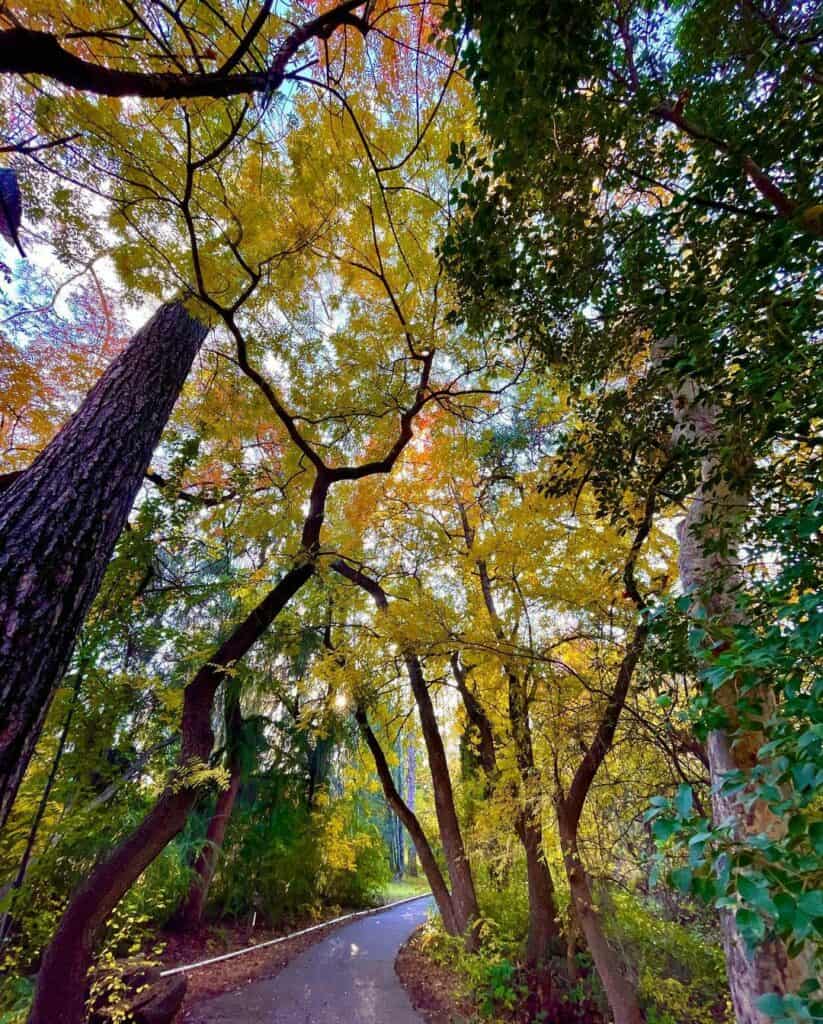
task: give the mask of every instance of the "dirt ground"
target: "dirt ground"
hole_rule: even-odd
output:
[[[421,935],[418,930],[401,949],[395,963],[396,972],[414,1007],[428,1024],[467,1024],[474,1019],[471,1001],[458,995],[462,986],[455,974],[447,968],[434,963],[423,954],[420,948]]]

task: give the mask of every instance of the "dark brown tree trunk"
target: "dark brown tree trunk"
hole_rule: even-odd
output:
[[[228,787],[219,793],[214,812],[209,821],[206,834],[205,843],[198,856],[194,868],[194,875],[180,915],[180,924],[184,930],[195,930],[201,925],[210,886],[217,866],[226,832],[241,784],[241,773],[239,763],[235,762],[232,768]]]
[[[62,726],[55,755],[33,820],[30,827],[26,843],[17,872],[8,890],[11,893],[21,888],[27,874],[38,833],[60,765],[77,705],[83,676],[81,671],[77,671],[75,678],[70,705]],[[4,940],[13,923],[11,910],[7,908],[0,918],[0,944]]]
[[[371,752],[387,803],[406,829],[413,843],[436,902],[447,933],[451,935],[459,935],[461,931],[457,924],[452,898],[427,838],[415,814],[400,797],[381,746],[369,724],[366,713],[361,707],[354,712],[359,728]]]
[[[456,809],[447,757],[433,705],[418,656],[408,649],[402,654],[418,711],[432,778],[436,815],[451,885],[452,901],[457,927],[460,933],[465,935],[467,948],[471,950],[477,947],[478,940],[476,928],[479,912],[471,869],[466,853]],[[385,612],[388,606],[386,594],[378,583],[342,561],[337,561],[331,567],[371,595],[379,610]]]
[[[584,936],[606,995],[614,1020],[614,1024],[643,1024],[644,1018],[638,1002],[634,985],[624,975],[620,958],[610,944],[604,932],[599,914],[594,904],[587,874],[578,853],[576,834],[576,827],[558,807],[558,821],[565,868],[572,900],[574,916]]]
[[[242,658],[314,572],[313,562],[303,562],[288,572],[258,606],[237,627],[185,689],[181,731],[181,751],[177,779],[172,780],[145,819],[96,866],[74,893],[44,954],[28,1024],[83,1024],[87,974],[91,965],[95,944],[110,912],[146,868],[159,855],[171,839],[181,831],[198,795],[197,789],[184,784],[186,770],[208,763],[214,739],[211,724],[212,703],[226,668]]]
[[[578,833],[582,813],[593,782],[612,745],[636,667],[644,650],[649,633],[647,604],[638,589],[634,574],[636,562],[652,526],[655,509],[657,489],[671,466],[668,461],[656,474],[646,499],[643,518],[639,524],[624,569],[623,579],[627,594],[635,605],[640,615],[619,667],[614,684],[592,740],[575,771],[568,793],[563,794],[558,776],[555,804],[557,822],[572,904],[573,916],[585,938],[607,997],[615,1024],[642,1024],[644,1019],[634,986],[624,974],[619,956],[609,943],[593,900],[588,877],[579,854]]]
[[[420,662],[416,655],[407,654],[404,659],[416,702],[431,772],[436,814],[451,884],[453,902],[458,930],[465,935],[467,948],[471,950],[477,947],[476,924],[479,918],[479,911],[471,868],[467,857],[457,814],[448,763],[433,705],[423,674]]]
[[[620,666],[615,684],[593,740],[577,769],[567,795],[557,792],[556,813],[566,873],[573,905],[573,914],[589,948],[616,1024],[641,1024],[644,1019],[634,986],[624,974],[619,956],[609,943],[593,900],[588,877],[579,854],[578,831],[583,808],[593,781],[612,744],[634,671],[644,648],[648,633],[648,624],[644,618],[637,627]],[[629,579],[634,590],[633,573],[628,573]]]
[[[526,949],[526,962],[533,966],[544,964],[551,953],[560,951],[561,934],[553,880],[544,854],[542,828],[533,815],[525,811],[517,825],[518,835],[525,850],[526,860],[529,904],[529,922]]]
[[[407,742],[406,755],[407,766],[406,771],[406,802],[411,812],[415,813],[416,801],[416,745],[413,737],[409,737]],[[410,876],[416,876],[418,872],[418,867],[415,855],[415,849],[413,845],[409,848],[406,870]]]
[[[105,371],[75,414],[40,455],[0,496],[0,827],[5,821],[31,756],[56,687],[68,663],[77,636],[168,419],[194,359],[209,328],[189,314],[180,300],[163,305]]]
[[[526,859],[529,901],[529,924],[526,948],[526,962],[534,966],[545,964],[553,947],[559,947],[561,935],[554,885],[543,848],[543,834],[539,798],[539,779],[535,764],[531,729],[529,701],[526,681],[520,671],[509,665],[507,672],[507,689],[509,718],[517,765],[523,792],[523,809],[514,827],[524,848]],[[483,599],[495,637],[501,644],[506,641],[503,625],[497,612],[491,581],[485,561],[481,559],[477,563]],[[494,741],[490,724],[482,709],[470,711],[470,718],[486,718],[486,726],[481,726],[482,750],[488,747],[494,752]],[[473,535],[465,520],[464,529],[469,550],[473,543]],[[490,756],[484,753],[484,761]]]
[[[529,899],[529,926],[526,951],[527,962],[533,965],[545,963],[553,948],[558,946],[561,936],[553,882],[543,848],[543,834],[539,801],[539,781],[535,766],[526,683],[519,672],[510,671],[508,675],[508,693],[509,713],[516,758],[523,788],[524,807],[517,828],[526,856]]]

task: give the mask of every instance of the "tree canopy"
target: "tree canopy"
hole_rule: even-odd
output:
[[[134,993],[153,986],[181,933],[205,943],[209,927],[275,927],[378,901],[394,879],[420,878],[437,904],[422,947],[468,990],[485,1019],[671,1024],[810,1022],[820,1017],[823,821],[821,815],[820,401],[821,69],[816,5],[724,0],[659,3],[454,0],[107,2],[12,4],[0,9],[0,232],[8,245],[0,271],[0,965],[3,1024],[141,1020]]]

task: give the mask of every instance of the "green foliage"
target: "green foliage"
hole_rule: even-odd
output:
[[[613,893],[609,899],[610,910],[605,919],[609,936],[637,979],[639,996],[647,1010],[648,1019],[659,1024],[714,1024],[719,1020],[732,1020],[723,954],[716,936],[693,920],[688,925],[668,918],[660,906],[625,893]]]
[[[818,498],[768,522],[764,537],[779,554],[780,572],[752,586],[739,596],[745,615],[701,677],[704,691],[695,699],[691,714],[703,735],[715,725],[713,693],[733,680],[737,695],[738,725],[734,736],[742,738],[755,727],[763,735],[757,762],[751,773],[729,772],[721,782],[725,793],[738,796],[746,807],[763,806],[784,827],[742,835],[732,824],[719,828],[695,812],[690,789],[683,785],[674,801],[656,798],[648,815],[656,838],[682,863],[668,873],[673,886],[734,914],[740,930],[751,950],[777,935],[793,955],[810,948],[819,956],[823,937],[823,807],[820,796],[823,777],[823,683],[819,671],[823,649],[819,562],[809,541],[823,525],[823,506]],[[808,988],[799,1003],[791,1001],[792,1012],[818,1013],[821,1006],[816,988]],[[765,717],[762,701],[764,686],[775,701]],[[698,623],[695,644],[704,643],[708,624]]]
[[[390,878],[387,851],[375,823],[360,819],[356,800],[323,798],[317,809],[309,809],[283,778],[253,780],[255,801],[237,807],[228,831],[217,876],[211,890],[211,906],[229,918],[242,918],[257,912],[273,924],[332,906],[361,907],[378,903]]]
[[[12,976],[6,976],[0,993],[0,1024],[24,1024],[27,1017],[30,1006],[34,988],[32,979]]]

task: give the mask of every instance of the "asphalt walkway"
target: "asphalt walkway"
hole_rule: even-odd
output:
[[[394,962],[399,949],[413,931],[425,920],[432,905],[431,897],[424,898],[362,918],[339,929],[295,958],[276,977],[250,985],[240,991],[219,996],[204,1003],[197,1015],[197,1024],[420,1024],[421,1018],[414,1010],[394,971]]]

